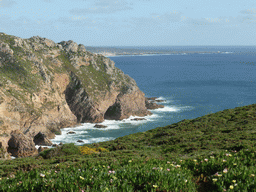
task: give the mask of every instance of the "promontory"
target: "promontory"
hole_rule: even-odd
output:
[[[18,148],[25,143],[31,143],[36,135],[40,132],[50,139],[54,138],[55,134],[59,134],[61,128],[67,127],[86,122],[96,123],[104,121],[104,119],[119,120],[126,118],[132,115],[141,116],[145,116],[150,114],[146,106],[146,99],[143,92],[139,89],[134,80],[119,69],[115,67],[115,63],[111,60],[99,54],[93,54],[87,51],[84,45],[75,43],[71,40],[57,43],[51,40],[37,36],[34,36],[28,39],[24,39],[3,33],[0,33],[0,152],[2,156],[6,156],[6,150],[13,155],[16,149],[15,156],[28,156],[34,153],[33,149],[33,145],[25,144],[26,148],[17,153]],[[14,138],[21,138],[19,142]]]

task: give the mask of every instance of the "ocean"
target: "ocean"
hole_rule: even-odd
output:
[[[133,117],[121,121],[107,120],[100,124],[109,126],[104,129],[99,129],[92,127],[96,124],[85,123],[80,126],[66,128],[62,129],[62,135],[58,135],[50,141],[57,144],[61,143],[73,143],[80,145],[111,140],[120,137],[138,132],[144,132],[148,130],[178,122],[184,119],[192,119],[227,109],[248,105],[256,103],[256,48],[242,48],[234,49],[230,47],[226,51],[218,53],[205,53],[157,55],[129,56],[122,56],[108,57],[115,62],[115,66],[130,76],[135,79],[139,88],[144,92],[146,97],[157,97],[165,102],[159,103],[165,106],[164,108],[152,110],[153,115],[145,117],[147,120],[139,121],[131,121]],[[74,131],[77,134],[66,134],[70,131]],[[76,142],[81,139],[84,143]]]

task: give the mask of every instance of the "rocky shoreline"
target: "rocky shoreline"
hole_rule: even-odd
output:
[[[26,39],[0,33],[0,141],[1,145],[0,158],[7,159],[8,153],[17,157],[29,156],[36,153],[34,139],[40,132],[47,140],[54,138],[56,134],[60,134],[60,129],[66,127],[72,127],[82,123],[98,123],[102,122],[106,119],[111,120],[120,120],[135,116],[143,117],[151,114],[150,109],[162,107],[152,100],[145,98],[144,94],[138,87],[135,81],[116,67],[113,61],[101,55],[91,53],[86,50],[84,45],[78,44],[70,40],[56,43],[51,40],[37,36]]]

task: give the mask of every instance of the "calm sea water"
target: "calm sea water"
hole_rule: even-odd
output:
[[[101,124],[109,126],[105,129],[92,128],[95,124],[86,123],[81,126],[62,129],[62,134],[51,141],[56,144],[60,142],[67,143],[73,142],[78,145],[84,144],[77,142],[78,138],[86,143],[91,143],[111,140],[126,135],[138,132],[143,132],[148,130],[178,122],[184,119],[191,119],[226,109],[238,107],[256,103],[256,56],[254,51],[250,50],[250,54],[239,50],[239,54],[235,54],[231,51],[224,54],[197,54],[163,55],[137,56],[127,56],[109,57],[116,63],[115,65],[131,77],[135,79],[139,88],[145,93],[146,97],[158,97],[167,101],[162,103],[166,107],[162,109],[152,110],[153,115],[145,117],[147,120],[135,122],[128,119],[121,121],[105,121]],[[77,133],[73,135],[67,135],[67,131],[73,131]]]

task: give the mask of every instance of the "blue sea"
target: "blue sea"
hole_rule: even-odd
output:
[[[109,126],[105,129],[92,128],[96,124],[85,123],[77,127],[71,127],[62,129],[62,134],[51,140],[54,143],[75,143],[77,146],[86,143],[92,143],[110,140],[137,132],[143,132],[148,130],[178,122],[184,119],[191,119],[195,118],[227,109],[248,105],[256,103],[256,47],[252,48],[234,48],[230,47],[225,50],[218,53],[203,53],[158,55],[130,56],[122,56],[108,57],[115,62],[115,66],[130,76],[135,79],[139,88],[144,92],[146,97],[157,97],[165,102],[159,103],[166,107],[150,111],[154,114],[146,117],[146,120],[140,121],[131,121],[133,117],[121,121],[107,120],[100,124]],[[77,132],[73,135],[67,134],[70,131]],[[80,138],[84,143],[77,143]]]

